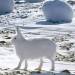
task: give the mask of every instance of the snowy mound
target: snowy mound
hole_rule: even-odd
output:
[[[0,14],[8,13],[12,11],[13,9],[13,4],[14,4],[13,0],[0,0]]]
[[[45,16],[48,21],[57,22],[71,22],[73,17],[73,11],[70,5],[64,2],[57,0],[53,0],[55,1],[49,1],[45,2],[42,8]]]
[[[26,2],[35,3],[45,1],[43,0],[26,0]]]

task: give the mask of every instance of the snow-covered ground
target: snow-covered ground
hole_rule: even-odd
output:
[[[15,68],[18,64],[19,60],[18,56],[16,56],[14,47],[11,42],[11,39],[6,39],[7,36],[11,37],[15,36],[15,26],[19,26],[21,27],[21,31],[26,39],[40,38],[41,37],[48,38],[56,42],[57,46],[57,55],[55,65],[55,71],[61,71],[67,69],[71,71],[73,74],[75,71],[75,42],[75,18],[72,19],[74,20],[70,23],[66,23],[62,24],[52,23],[46,22],[45,18],[41,9],[41,8],[43,4],[42,2],[40,3],[27,3],[15,4],[15,6],[13,12],[9,14],[4,15],[0,15],[0,41],[6,41],[6,43],[4,44],[0,43],[0,68],[4,69],[7,68],[11,68],[11,69]],[[30,59],[28,63],[29,63],[28,69],[30,70],[34,70],[38,65],[39,64],[39,60],[38,59],[32,60]],[[51,67],[50,61],[46,59],[44,59],[45,63],[44,62],[43,70],[49,71]],[[24,61],[23,63],[21,68],[25,67],[24,66]],[[75,6],[73,6],[73,10],[75,10]],[[71,44],[72,43],[74,44]]]

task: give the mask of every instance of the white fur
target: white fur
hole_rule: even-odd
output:
[[[45,16],[48,21],[57,22],[71,22],[73,17],[73,11],[71,7],[68,3],[58,0],[54,0],[52,1],[46,1],[43,6],[42,8]]]
[[[13,0],[0,0],[0,14],[5,14],[3,13],[11,12],[13,10],[14,2]]]
[[[52,70],[54,70],[54,61],[56,54],[56,44],[48,39],[44,38],[39,38],[30,40],[26,40],[22,35],[22,34],[18,28],[17,31],[17,35],[12,39],[12,43],[13,43],[16,49],[16,54],[19,56],[20,60],[18,67],[19,68],[21,64],[21,61],[25,60],[23,59],[36,58],[34,59],[39,58],[40,58],[45,56],[49,58],[50,60],[51,58],[52,64]]]

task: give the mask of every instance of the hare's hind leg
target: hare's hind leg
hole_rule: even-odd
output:
[[[41,72],[43,64],[43,59],[41,57],[40,62],[40,63],[38,67],[39,68],[34,69],[38,72]]]
[[[51,67],[51,71],[54,71],[55,70],[55,66],[54,59],[51,59],[51,65],[52,63]]]
[[[55,69],[55,58],[51,58],[53,57],[49,58],[51,57],[47,57],[51,62],[51,67],[50,71],[54,71]]]

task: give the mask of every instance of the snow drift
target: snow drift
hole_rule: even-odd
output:
[[[0,14],[3,14],[11,12],[13,10],[14,2],[13,0],[0,0]]]
[[[68,3],[58,0],[53,0],[55,1],[49,1],[45,2],[42,8],[42,9],[47,20],[47,21],[58,22],[71,22],[73,17],[73,11],[71,7]]]

